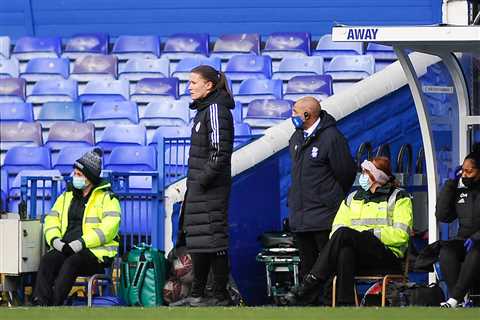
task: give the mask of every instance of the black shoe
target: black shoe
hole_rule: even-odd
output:
[[[285,299],[287,300],[289,304],[296,305],[300,304],[305,303],[308,297],[309,296],[319,290],[320,280],[312,274],[307,274],[304,278],[300,285],[300,286],[293,288],[290,292],[285,295]]]
[[[175,302],[169,304],[170,307],[192,306],[195,304],[201,303],[202,301],[206,299],[207,298],[201,297],[193,297],[189,296],[189,297],[184,298]]]
[[[229,306],[233,306],[233,302],[229,297],[221,298],[211,297],[213,298],[205,298],[197,302],[193,302],[189,305],[195,307],[205,307],[222,306],[224,307]]]

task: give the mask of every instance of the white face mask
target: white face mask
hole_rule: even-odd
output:
[[[72,183],[74,187],[75,188],[81,190],[85,189],[85,188],[87,185],[86,179],[83,177],[75,176],[74,175],[72,179]]]
[[[365,174],[361,174],[359,178],[359,185],[366,191],[367,191],[371,188],[372,184],[372,182],[370,180],[369,176]]]

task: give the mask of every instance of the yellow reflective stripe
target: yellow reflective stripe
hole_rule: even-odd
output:
[[[51,226],[53,227],[46,228],[44,231],[45,234],[54,229],[56,229],[60,232],[61,231],[59,227],[57,226]]]
[[[99,223],[101,222],[100,218],[96,217],[86,217],[85,219],[85,223]]]
[[[101,229],[97,228],[95,228],[92,230],[96,233],[100,240],[101,245],[102,244],[106,242],[106,238],[104,233]]]
[[[54,217],[59,217],[60,215],[61,214],[57,211],[52,211],[49,213],[45,215],[49,216]]]
[[[103,214],[104,219],[106,217],[120,217],[120,212],[112,211],[107,211],[103,213]]]
[[[393,227],[398,228],[409,234],[410,234],[410,227],[406,224],[398,222],[395,222],[393,225]]]

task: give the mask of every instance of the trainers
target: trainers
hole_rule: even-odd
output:
[[[199,303],[203,300],[205,300],[205,298],[201,297],[191,297],[191,296],[169,304],[169,306],[173,307],[188,306],[192,306]]]

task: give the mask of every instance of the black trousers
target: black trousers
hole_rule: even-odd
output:
[[[464,247],[464,240],[451,240],[443,242],[440,250],[439,259],[441,270],[447,284],[450,296],[454,298],[458,301],[463,301],[463,299],[468,290],[477,287],[480,281],[480,242],[477,241],[471,251],[467,253]]]
[[[322,230],[324,231],[302,232],[294,233],[296,244],[299,250],[300,264],[300,269],[299,271],[301,279],[307,274],[309,273],[319,257],[320,253],[328,241],[330,230]],[[328,290],[321,285],[316,293],[312,293],[309,297],[306,297],[302,304],[309,305],[318,305],[320,297],[325,296],[329,290]]]
[[[401,262],[392,251],[385,247],[383,243],[370,232],[361,232],[345,227],[337,229],[324,248],[319,258],[313,267],[311,273],[321,280],[326,281],[336,274],[337,276],[337,297],[338,305],[353,305],[355,301],[354,294],[354,276],[360,274],[381,274],[393,272],[397,273],[401,271]]]
[[[98,261],[97,257],[89,249],[85,249],[68,257],[57,250],[52,250],[46,253],[41,259],[38,274],[37,272],[36,283],[34,291],[34,297],[41,305],[63,305],[68,295],[76,280],[77,276],[89,276],[98,273],[104,273],[104,264]]]
[[[201,297],[205,295],[205,286],[206,286],[210,269],[212,269],[214,283],[213,288],[213,294],[216,299],[223,300],[229,298],[229,295],[227,290],[227,286],[229,278],[229,267],[228,252],[225,250],[211,253],[191,253],[193,268],[194,280],[193,278],[191,297]]]

